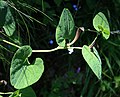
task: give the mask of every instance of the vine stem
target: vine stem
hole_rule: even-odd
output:
[[[97,35],[93,41],[89,46],[91,49],[93,47],[98,37],[98,33]]]
[[[84,31],[94,32],[98,33],[99,32],[94,30],[88,29]]]
[[[59,46],[53,49],[47,50],[32,50],[32,52],[51,52],[62,49],[82,49],[82,47],[61,47]],[[4,42],[15,47],[20,48],[21,48],[21,47],[13,43],[6,40],[1,40]]]
[[[12,94],[14,92],[5,92],[7,93],[0,92],[0,95],[8,94]]]
[[[77,33],[74,39],[71,43],[67,44],[67,47],[61,47],[59,46],[53,49],[47,50],[32,50],[32,52],[51,52],[62,49],[82,49],[82,47],[70,47],[70,45],[74,44],[74,43],[78,38],[80,34],[81,31],[84,31],[84,29],[85,28],[81,27],[79,29],[78,27]],[[13,43],[6,40],[1,40],[4,42],[18,48],[22,48],[21,47]],[[93,41],[89,46],[91,48],[94,46],[96,39],[97,41],[98,35],[97,33],[97,35]],[[90,29],[89,31],[91,31]]]
[[[75,43],[78,39],[80,35],[80,33],[85,31],[84,27],[79,27],[76,32],[76,34],[73,40],[71,41],[73,42],[68,43],[67,46],[70,46]]]
[[[17,45],[6,40],[2,40],[2,41],[15,47],[19,48],[21,47]]]
[[[81,34],[79,33],[84,31],[84,27],[79,27],[76,32],[76,34],[72,42],[67,44],[67,47],[61,47],[59,46],[53,49],[47,50],[32,50],[32,52],[51,52],[62,49],[82,49],[82,47],[70,47],[70,45],[74,44],[76,41],[76,39],[77,41],[80,35]]]
[[[82,49],[82,47],[61,47],[59,46],[53,49],[47,50],[32,50],[32,52],[51,52],[62,49]]]

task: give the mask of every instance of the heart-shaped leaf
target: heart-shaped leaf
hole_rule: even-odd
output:
[[[110,29],[108,21],[104,14],[101,12],[100,12],[94,17],[93,21],[93,25],[95,29],[99,32],[102,32],[102,36],[106,39],[108,39],[110,36]]]
[[[36,95],[32,88],[30,87],[25,88],[20,90],[15,91],[14,93],[9,96],[10,97],[36,97]]]
[[[101,71],[102,73],[101,61],[100,57],[97,56],[99,56],[97,50],[95,50],[93,54],[93,52],[91,52],[91,50],[88,46],[84,45],[82,49],[82,54],[85,60],[88,64],[89,66],[97,77],[99,78],[97,79],[101,79]],[[95,53],[95,54],[94,55],[94,53]]]
[[[5,33],[9,36],[13,35],[13,33],[14,33],[16,28],[14,19],[11,12],[9,7],[6,2],[7,1],[3,1],[1,0],[0,3],[0,15],[1,13],[0,18],[0,27],[3,27],[5,31]]]
[[[73,40],[71,39],[73,39],[75,35],[74,30],[74,26],[75,26],[73,18],[70,12],[67,8],[64,8],[61,15],[59,23],[56,29],[56,40],[58,45],[64,47],[66,46],[66,40],[70,41],[69,42]]]
[[[30,46],[22,46],[21,48],[17,50],[12,59],[10,70],[10,81],[13,86],[17,89],[20,89],[25,88],[33,84],[38,81],[42,74],[44,70],[44,67],[43,62],[41,58],[36,58],[35,62],[32,64],[29,63],[28,58],[29,57],[31,56],[32,52],[32,50]]]

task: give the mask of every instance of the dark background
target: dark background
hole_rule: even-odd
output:
[[[102,61],[102,69],[103,67],[102,80],[100,81],[98,80],[86,63],[83,58],[81,54],[81,50],[75,50],[70,56],[67,50],[59,50],[54,52],[46,53],[33,53],[29,60],[31,63],[37,57],[41,57],[44,62],[45,70],[42,76],[38,82],[32,85],[32,87],[36,93],[37,97],[81,97],[80,94],[84,97],[119,97],[120,95],[120,67],[120,60],[119,62],[120,55],[119,51],[120,49],[119,45],[120,43],[120,39],[119,34],[112,34],[108,40],[103,39],[100,35],[95,45],[101,57]],[[34,49],[51,49],[57,47],[57,44],[55,38],[55,31],[63,8],[68,8],[70,11],[74,19],[76,28],[79,27],[85,27],[86,31],[88,29],[94,30],[92,23],[94,16],[100,11],[104,13],[107,18],[109,22],[111,31],[119,30],[120,24],[120,0],[42,0],[10,0],[16,8],[24,13],[33,17],[43,23],[45,25],[42,25],[34,21],[32,21],[23,15],[22,15],[26,23],[27,27],[20,16],[15,10],[11,8],[11,10],[15,19],[17,27],[16,33],[11,37],[7,37],[1,34],[0,35],[1,38],[6,39],[19,45],[30,45]],[[9,77],[9,73],[10,63],[13,55],[16,50],[16,48],[1,42],[0,44],[9,50],[6,50],[0,47],[0,80],[5,80],[6,83],[7,81],[7,85],[3,84],[5,83],[0,84],[0,91],[3,92],[14,91],[15,89],[11,86]],[[78,41],[73,46],[83,46],[84,44],[88,45],[92,42],[96,35],[96,33],[92,32],[85,31],[85,32],[81,34]],[[43,12],[53,20],[51,20],[44,15],[40,12],[36,12],[25,6],[23,6],[23,3],[29,5],[38,9]],[[116,82],[115,77],[119,77]],[[113,71],[114,75],[110,72]],[[11,39],[14,40],[15,41],[11,41]],[[27,30],[28,27],[28,32]]]

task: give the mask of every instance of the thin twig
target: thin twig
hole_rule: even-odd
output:
[[[98,33],[97,35],[93,41],[89,46],[91,49],[93,47],[98,37]]]
[[[7,93],[0,92],[0,95],[8,94],[12,94],[14,92],[5,92]]]
[[[6,40],[2,40],[2,41],[15,47],[19,48],[21,47],[17,45]]]
[[[77,41],[79,37],[81,32],[84,32],[84,27],[79,27],[76,32],[76,34],[73,40],[71,41],[73,42],[68,43],[67,46],[71,46],[73,44]]]
[[[62,49],[82,49],[82,47],[59,47],[59,46],[53,49],[47,50],[32,50],[32,52],[51,52]]]

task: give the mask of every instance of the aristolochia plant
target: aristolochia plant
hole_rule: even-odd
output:
[[[42,75],[42,74],[44,71],[44,64],[42,59],[40,58],[36,58],[34,62],[32,63],[29,62],[28,58],[31,56],[32,52],[50,52],[55,51],[61,49],[68,49],[70,54],[72,53],[74,49],[78,49],[82,50],[82,53],[83,57],[93,72],[99,80],[103,77],[101,77],[102,69],[102,63],[99,55],[94,45],[95,42],[98,37],[98,35],[102,34],[102,36],[106,39],[108,39],[110,35],[110,31],[109,24],[106,17],[105,16],[102,12],[100,12],[94,17],[93,21],[93,25],[96,30],[97,34],[97,35],[93,41],[90,45],[83,45],[83,47],[74,47],[73,45],[77,40],[78,39],[81,32],[85,31],[84,28],[85,27],[79,27],[75,34],[75,25],[74,20],[70,12],[67,8],[64,8],[61,15],[60,20],[57,27],[56,28],[56,41],[58,45],[59,46],[55,48],[50,50],[32,50],[32,48],[28,45],[21,46],[21,47],[10,42],[5,40],[0,39],[2,41],[18,48],[13,57],[11,62],[10,73],[10,81],[12,86],[16,89],[18,89],[17,91],[13,92],[12,93],[9,97],[36,97],[35,93],[34,92],[30,86],[31,85],[38,81]],[[16,29],[15,24],[15,22],[8,5],[5,1],[0,1],[0,14],[1,12],[0,19],[0,27],[3,28],[6,34],[6,35],[11,36],[15,30]]]

